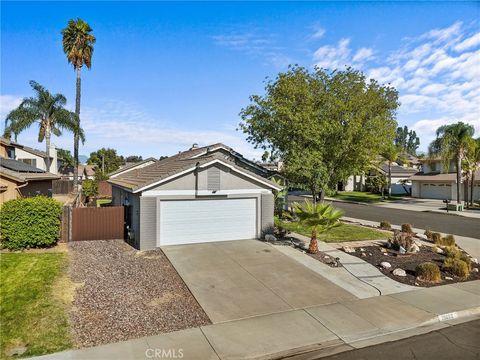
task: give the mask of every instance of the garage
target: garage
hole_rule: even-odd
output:
[[[451,184],[443,183],[422,183],[421,186],[421,197],[429,199],[452,199],[452,193]]]
[[[257,237],[257,207],[255,198],[248,199],[227,199],[160,201],[160,219],[159,223],[160,231],[158,246],[185,244],[231,240],[253,239]]]

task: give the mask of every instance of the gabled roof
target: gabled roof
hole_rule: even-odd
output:
[[[4,145],[13,147],[21,149],[32,154],[40,157],[45,158],[47,157],[47,153],[43,151],[36,149],[14,142],[3,137],[0,137],[0,143]],[[50,158],[54,158],[51,155]]]
[[[116,175],[132,170],[138,167],[141,167],[150,162],[155,162],[158,160],[152,157],[151,157],[144,160],[126,165],[115,171],[109,174],[108,173],[109,177],[116,177]]]
[[[456,173],[437,173],[439,172],[423,174],[423,172],[419,172],[410,178],[410,180],[415,181],[437,181],[452,182],[456,182]],[[475,182],[480,181],[480,169],[478,169],[475,173]]]
[[[40,173],[45,171],[25,163],[21,161],[15,160],[13,159],[0,157],[0,166],[1,166],[10,170],[15,171],[21,172]]]
[[[16,160],[0,157],[0,175],[1,175],[19,182],[42,180],[58,179],[60,177],[54,174],[46,172],[45,171]]]
[[[78,167],[78,174],[82,174],[85,172],[87,176],[94,176],[95,174],[95,165],[83,165],[79,164]],[[73,176],[73,170],[74,170],[72,166],[63,166],[59,168],[59,173],[65,176]]]
[[[396,175],[403,176],[409,176],[414,174],[418,172],[418,169],[406,167],[401,166],[397,164],[392,164],[391,167],[391,173]],[[387,163],[383,163],[380,165],[380,169],[387,175],[389,171],[389,167]]]
[[[278,185],[265,178],[237,165],[233,161],[229,160],[229,156],[216,150],[220,148],[228,151],[229,148],[222,144],[216,144],[200,148],[195,148],[177,154],[144,167],[135,169],[119,175],[109,180],[110,183],[115,184],[134,192],[139,192],[149,187],[156,185],[174,178],[185,173],[192,171],[197,167],[203,167],[215,163],[221,163],[235,171],[242,173],[274,189],[279,189]]]

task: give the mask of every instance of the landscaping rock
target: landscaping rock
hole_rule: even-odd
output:
[[[420,247],[416,244],[414,243],[410,248],[410,252],[412,253],[416,253],[420,251]]]
[[[402,268],[399,268],[395,269],[392,273],[393,275],[401,277],[406,277],[407,275],[405,271],[406,270],[400,269]]]
[[[429,241],[428,240],[427,236],[423,234],[418,234],[417,232],[416,237],[417,238],[418,238],[425,241]]]
[[[354,253],[355,251],[356,250],[351,247],[345,246],[341,248],[343,249],[342,250],[347,253]]]
[[[436,250],[437,253],[439,254],[443,254],[444,252],[441,248],[437,247]]]
[[[453,278],[448,276],[447,276],[446,275],[445,280],[453,280]]]
[[[387,269],[391,268],[391,264],[388,262],[381,262],[380,265],[382,268]]]
[[[363,248],[358,249],[362,252],[365,252],[365,249]]]
[[[471,258],[471,262],[475,264],[478,264],[478,259],[476,258]]]
[[[274,235],[270,234],[266,234],[265,236],[265,240],[268,241],[277,241],[277,239]]]
[[[366,257],[367,256],[366,253],[362,252],[361,255],[362,257]]]
[[[402,246],[400,246],[399,251],[401,254],[405,254],[406,253],[406,249]]]

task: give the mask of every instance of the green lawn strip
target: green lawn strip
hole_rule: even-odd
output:
[[[377,194],[365,192],[340,192],[332,197],[341,200],[349,201],[364,202],[371,203],[383,201],[397,200],[405,195],[393,195],[389,198],[383,199],[381,194]]]
[[[0,338],[0,357],[6,360],[5,350],[21,345],[27,347],[27,351],[21,357],[40,355],[64,350],[72,347],[67,312],[68,305],[64,298],[69,282],[65,280],[68,264],[68,254],[64,253],[1,253],[0,258],[1,279],[0,284],[0,319],[1,323]]]
[[[319,234],[317,239],[327,242],[359,241],[364,240],[377,240],[389,238],[390,233],[357,225],[343,223],[343,225],[333,229],[327,234]],[[303,235],[309,237],[311,236],[311,230],[297,222],[289,222],[285,223],[284,227],[289,230]],[[277,224],[279,219],[274,219]]]

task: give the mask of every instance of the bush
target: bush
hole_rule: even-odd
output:
[[[435,244],[445,246],[454,246],[455,244],[455,239],[453,235],[448,235],[444,237],[441,237],[440,234],[436,233],[434,233],[439,235],[437,236],[435,236],[434,241]]]
[[[450,257],[447,257],[444,262],[443,264],[443,268],[447,270],[452,273],[452,274],[462,278],[467,278],[470,274],[470,267],[468,263],[463,260]]]
[[[407,224],[402,224],[401,227],[401,231],[407,233],[413,233],[412,228],[410,224],[406,223]]]
[[[424,234],[427,238],[428,240],[432,240],[433,234],[428,228],[427,230],[425,230]]]
[[[390,230],[391,228],[391,224],[387,221],[381,221],[380,223],[380,227],[381,229]]]
[[[393,249],[398,251],[400,250],[400,246],[404,248],[407,251],[409,251],[413,243],[412,235],[411,233],[395,231],[392,242],[392,247]]]
[[[462,253],[456,246],[446,246],[444,250],[447,257],[455,259],[460,259],[460,257]]]
[[[416,267],[415,272],[416,272],[416,276],[421,278],[422,280],[430,282],[438,282],[441,280],[441,276],[439,267],[435,264],[431,262],[426,262],[421,264],[420,264]]]
[[[61,221],[60,217],[62,206],[59,202],[53,199],[41,196],[36,197],[16,199],[5,202],[0,209],[0,228],[1,246],[8,249],[14,250],[33,247],[47,247],[53,245],[58,240]]]
[[[432,234],[432,239],[431,239],[435,244],[439,244],[439,243],[441,239],[441,234],[437,232],[433,233]]]

